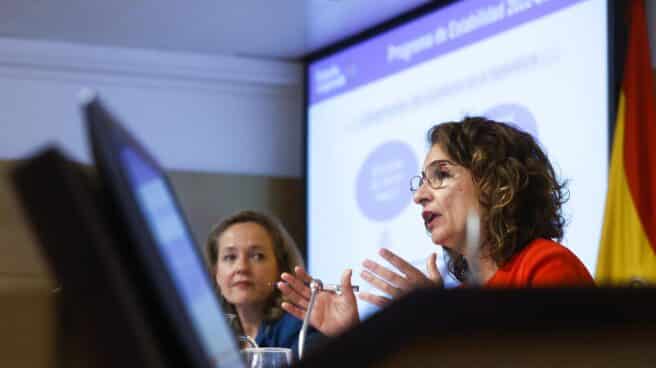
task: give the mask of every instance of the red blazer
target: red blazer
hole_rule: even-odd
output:
[[[584,265],[572,252],[562,245],[553,241],[541,238],[533,241],[513,257],[504,265],[485,283],[484,287],[547,287],[570,286],[589,287],[594,286],[594,281]]]

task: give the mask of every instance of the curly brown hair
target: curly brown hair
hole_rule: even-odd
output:
[[[276,217],[261,212],[250,210],[245,210],[236,213],[224,219],[213,227],[209,234],[205,247],[205,254],[216,290],[224,311],[232,314],[236,313],[234,306],[226,301],[221,293],[215,277],[218,265],[218,239],[228,228],[236,224],[252,222],[262,226],[270,236],[277,265],[280,272],[292,273],[295,266],[304,266],[304,262],[296,244],[283,225]],[[278,289],[274,287],[272,295],[265,310],[264,320],[275,320],[281,317],[284,313],[280,306],[282,301],[282,295]],[[237,318],[236,324],[232,325],[238,334],[244,334]]]
[[[445,151],[455,163],[469,169],[475,185],[479,188],[479,203],[481,207],[481,229],[485,240],[482,250],[494,260],[497,265],[501,266],[533,240],[539,238],[562,240],[565,222],[561,206],[568,200],[567,181],[558,181],[551,162],[532,136],[508,124],[494,121],[483,117],[467,117],[459,122],[446,122],[433,126],[428,133],[428,140],[431,145],[437,145]],[[447,250],[450,257],[448,264],[450,272],[458,279],[462,281],[466,279],[468,268],[464,257]]]

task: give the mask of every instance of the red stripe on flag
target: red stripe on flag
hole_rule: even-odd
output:
[[[631,18],[628,47],[622,87],[625,93],[626,99],[624,161],[627,179],[633,201],[652,248],[656,251],[656,99],[654,95],[649,49],[648,34],[643,0],[631,0]]]

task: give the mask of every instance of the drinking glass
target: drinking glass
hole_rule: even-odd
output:
[[[292,350],[288,348],[266,347],[261,347],[259,348],[248,348],[240,350],[243,358],[244,358],[247,367],[252,368],[279,368],[292,366]]]

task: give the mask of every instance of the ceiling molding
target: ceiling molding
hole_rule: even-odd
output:
[[[222,84],[238,85],[268,87],[301,87],[303,77],[302,65],[298,63],[222,55],[210,55],[137,49],[92,46],[59,42],[24,40],[0,38],[0,70],[4,76],[9,76],[8,70],[29,70],[32,77],[40,78],[50,72],[54,72],[61,77],[74,76],[92,75],[95,80],[104,75],[112,79],[123,78],[142,80],[146,85],[154,83],[159,85],[163,82],[174,86],[179,84],[213,88]]]

